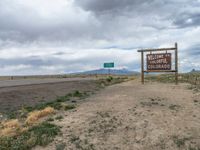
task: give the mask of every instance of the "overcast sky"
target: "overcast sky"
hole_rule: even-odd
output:
[[[179,66],[181,72],[189,71],[194,68],[200,70],[200,0],[0,0],[0,75],[46,74],[65,73],[76,72],[101,68],[104,62],[114,61],[117,68],[125,68],[138,71],[140,70],[140,55],[136,50],[143,48],[150,48],[173,47],[175,42],[178,42],[179,50]]]

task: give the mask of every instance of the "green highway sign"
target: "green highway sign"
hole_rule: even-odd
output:
[[[111,63],[104,63],[104,68],[114,68],[114,62],[109,62]]]

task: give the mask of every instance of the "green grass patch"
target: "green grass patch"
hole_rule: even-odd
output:
[[[16,119],[18,115],[19,114],[15,111],[11,111],[10,113],[9,111],[6,115],[8,119]]]
[[[70,104],[72,105],[68,105],[64,107],[64,109],[65,111],[70,110],[75,108],[77,106]]]
[[[65,102],[69,101],[71,98],[76,97],[80,98],[80,99],[84,98],[89,95],[87,92],[74,91],[73,93],[70,93],[64,96],[61,96],[59,97],[54,101],[42,103],[40,103],[32,107],[30,106],[24,107],[24,109],[28,112],[30,112],[36,110],[41,110],[47,107],[51,107],[57,110],[61,110],[63,108],[62,103]],[[71,108],[72,109],[75,107],[73,106],[68,106],[70,107],[69,109]],[[65,107],[64,109],[66,110]],[[11,113],[10,115],[12,115]],[[13,115],[14,117],[14,114]]]
[[[51,122],[55,120],[53,118],[49,118],[45,121]]]
[[[64,150],[66,146],[66,144],[64,143],[60,143],[56,145],[56,150]]]
[[[185,138],[181,138],[177,136],[173,136],[173,141],[176,145],[178,148],[185,146],[185,142],[191,139],[184,137]]]
[[[60,115],[60,116],[55,117],[56,120],[62,120],[63,118],[64,117]]]
[[[73,97],[83,97],[83,93],[79,92],[80,91],[76,91],[73,93]]]
[[[77,90],[71,93],[65,94],[67,95],[57,97],[54,101],[46,102],[39,103],[34,106],[24,106],[19,110],[11,111],[7,111],[5,114],[6,118],[11,119],[21,118],[25,118],[29,112],[33,112],[32,111],[45,109],[47,107],[51,107],[57,110],[67,110],[74,109],[75,107],[74,105],[70,105],[65,107],[65,106],[61,104],[67,102],[76,97],[76,98],[80,99],[84,99],[90,95],[89,92],[83,91],[85,92],[81,92]]]
[[[121,83],[128,80],[128,77],[118,77],[108,76],[108,77],[103,79],[99,79],[97,82],[99,88],[106,87],[104,86],[109,86],[115,84]]]
[[[70,96],[66,95],[65,96],[61,96],[56,99],[56,102],[65,102],[70,100]]]
[[[107,82],[111,82],[113,79],[113,77],[111,76],[107,77],[106,80]]]
[[[0,140],[0,149],[3,150],[28,150],[38,145],[43,146],[45,146],[52,142],[56,135],[57,136],[60,132],[60,127],[57,126],[53,124],[51,124],[47,122],[44,122],[40,124],[31,128],[27,131],[18,136],[12,137],[1,137]]]

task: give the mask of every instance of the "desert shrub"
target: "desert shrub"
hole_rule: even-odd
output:
[[[46,108],[47,107],[51,107],[57,110],[61,110],[63,107],[62,103],[70,100],[70,97],[73,97],[86,98],[84,97],[89,95],[88,94],[87,92],[80,93],[82,92],[76,91],[72,92],[74,93],[70,93],[64,96],[61,96],[59,97],[54,101],[43,103],[38,104],[33,107],[29,106],[23,108],[25,109],[29,112],[31,112],[35,110],[41,110]]]
[[[55,120],[53,118],[49,118],[45,121],[51,122]]]
[[[44,122],[40,124],[31,128],[25,132],[24,131],[21,135],[10,137],[1,137],[0,140],[0,149],[3,150],[28,150],[37,145],[44,146],[48,144],[53,141],[54,137],[60,133],[60,129],[58,126],[51,124],[47,122]]]
[[[60,115],[60,116],[55,117],[56,120],[62,120],[63,118],[64,117]]]
[[[111,76],[107,77],[106,80],[107,82],[111,82],[113,79],[113,77]]]
[[[56,150],[64,150],[66,146],[66,144],[64,143],[60,143],[56,145]]]
[[[29,106],[25,107],[25,108],[28,112],[32,112],[32,111],[45,109],[47,107],[51,107],[57,110],[60,110],[62,107],[61,103],[56,101],[51,102],[43,103],[38,104],[33,107]]]
[[[10,119],[16,119],[17,117],[17,112],[15,111],[11,111],[7,113],[7,118]]]
[[[65,96],[61,96],[56,99],[56,102],[65,102],[70,100],[69,96],[70,97],[71,96],[66,95]]]
[[[186,141],[190,139],[185,137],[183,138],[181,138],[177,136],[173,136],[173,141],[179,149],[180,147],[184,146]]]
[[[64,108],[65,111],[70,110],[75,108],[75,105],[66,105]]]
[[[82,97],[84,94],[78,91],[76,91],[73,93],[73,97]]]

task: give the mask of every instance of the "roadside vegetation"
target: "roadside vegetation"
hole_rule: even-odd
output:
[[[38,145],[43,146],[47,145],[54,140],[55,136],[60,135],[60,127],[52,123],[56,120],[63,120],[63,115],[58,115],[54,117],[56,114],[60,114],[59,112],[71,110],[77,108],[77,101],[83,100],[95,92],[85,91],[78,91],[78,90],[71,93],[65,94],[67,95],[57,97],[54,101],[39,103],[34,106],[23,106],[20,110],[9,112],[6,114],[2,114],[5,116],[0,121],[0,150],[28,150]],[[129,77],[115,77],[109,76],[104,78],[97,80],[97,90],[105,87],[111,85],[123,82],[129,80]],[[61,149],[66,146],[63,144],[59,144],[61,145],[57,145],[56,149]]]
[[[17,135],[11,136],[4,136],[0,138],[0,149],[3,150],[28,150],[32,148],[37,145],[44,146],[48,144],[53,141],[54,138],[59,134],[60,134],[60,127],[57,126],[53,124],[51,124],[47,122],[43,122],[39,124],[31,127],[26,127],[27,129]],[[18,129],[20,129],[19,127]]]
[[[200,73],[187,73],[183,74],[179,74],[179,75],[178,79],[180,83],[190,83],[189,89],[194,89],[192,90],[199,91],[200,89]],[[175,83],[175,78],[174,74],[163,74],[161,75],[147,75],[145,78],[146,81],[155,81],[165,83]]]

